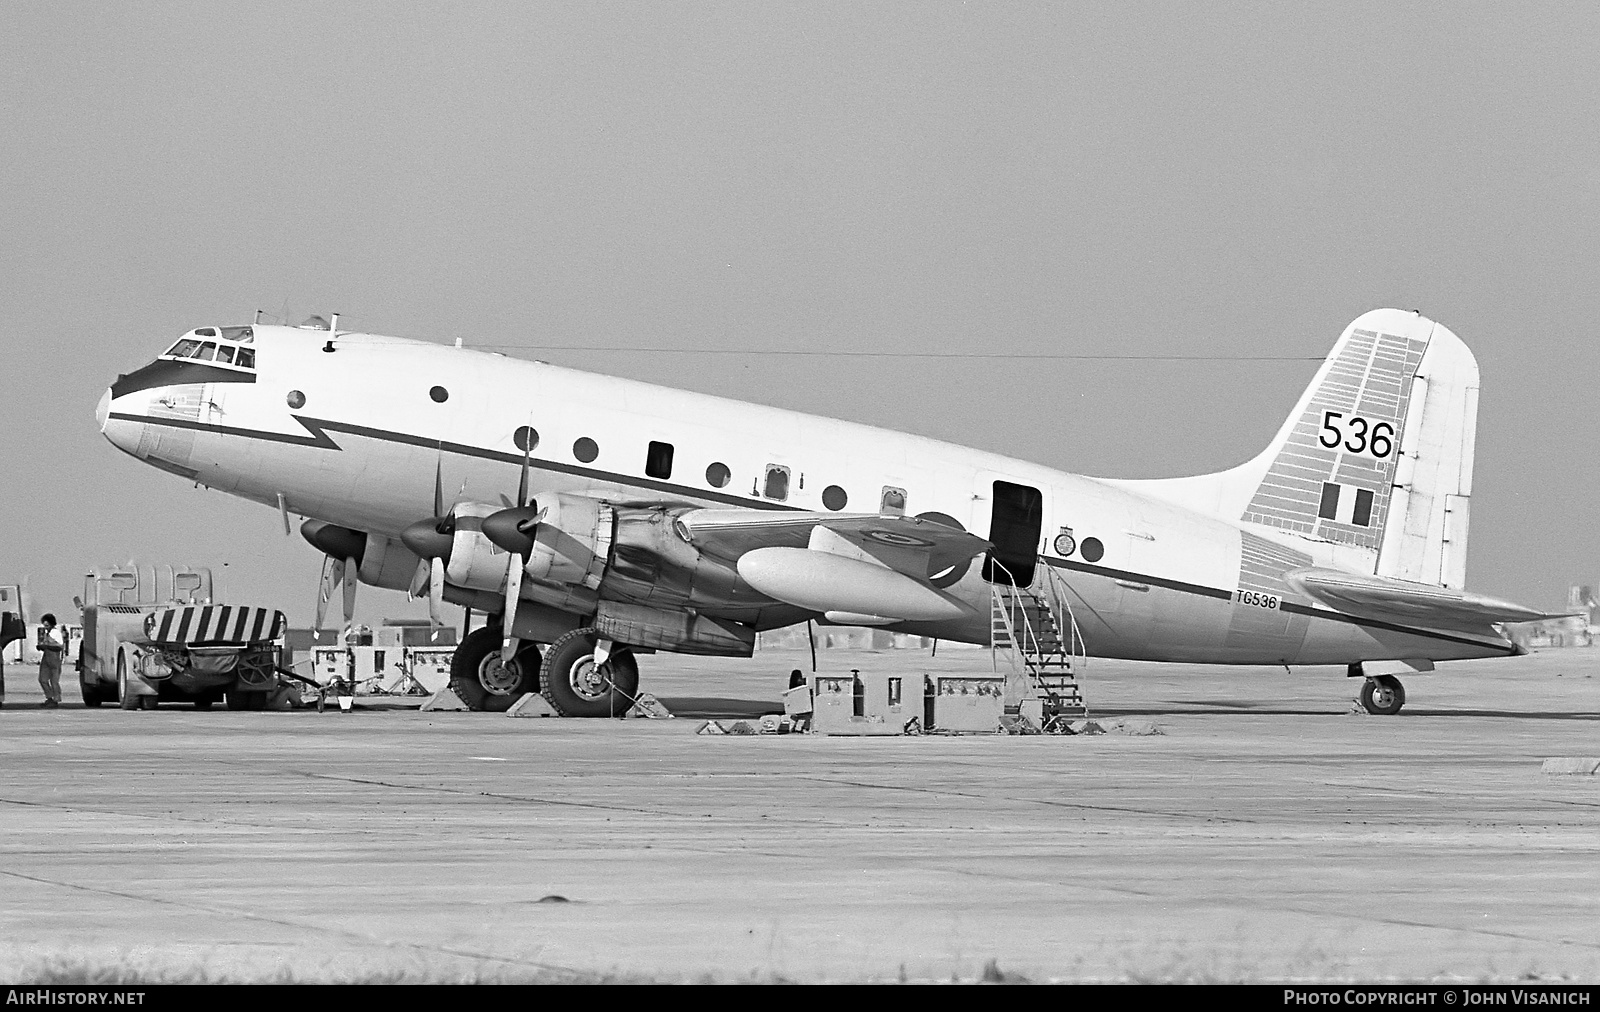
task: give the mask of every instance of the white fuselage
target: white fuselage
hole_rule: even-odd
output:
[[[1352,619],[1295,597],[1280,575],[1299,566],[1337,564],[1335,546],[1171,505],[1114,484],[919,436],[470,350],[380,336],[261,326],[254,328],[254,378],[151,373],[141,382],[119,381],[99,408],[106,438],[128,453],[222,491],[391,540],[410,524],[432,515],[437,473],[447,500],[510,505],[524,460],[515,438],[520,426],[536,430],[530,487],[535,496],[572,492],[620,503],[676,503],[727,509],[940,513],[991,541],[997,481],[1038,489],[1043,516],[1031,549],[1065,579],[1089,654],[1130,658],[1265,664],[1343,664],[1397,657],[1453,658],[1507,653],[1505,642]],[[948,623],[904,623],[900,628],[953,639],[988,642],[990,607],[980,559],[947,592],[971,604],[973,617]],[[1070,527],[1072,551],[1063,557],[1056,537]],[[786,481],[768,481],[773,468],[788,468]],[[661,448],[670,445],[670,471],[663,470]]]

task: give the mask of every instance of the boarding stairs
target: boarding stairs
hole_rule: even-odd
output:
[[[991,647],[995,670],[999,671],[1002,658],[1024,688],[1015,700],[1008,690],[1007,705],[1021,708],[1021,698],[1031,695],[1042,703],[1041,725],[1048,729],[1067,720],[1088,715],[1078,677],[1086,662],[1083,640],[1071,608],[1068,588],[1056,569],[1040,559],[1033,586],[1018,586],[998,559],[990,561],[997,579],[991,585]]]

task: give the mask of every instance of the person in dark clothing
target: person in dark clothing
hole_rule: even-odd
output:
[[[42,616],[37,645],[41,655],[39,670],[39,682],[45,694],[44,708],[59,707],[61,700],[60,675],[66,646],[65,630],[58,626],[55,616],[49,612]]]

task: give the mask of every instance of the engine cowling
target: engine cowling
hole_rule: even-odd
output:
[[[330,557],[340,560],[355,559],[358,563],[358,578],[362,583],[386,589],[406,589],[419,561],[419,557],[398,540],[317,520],[307,520],[301,526],[302,535],[311,545]]]
[[[452,512],[454,527],[446,570],[446,579],[450,584],[471,589],[493,591],[504,587],[509,554],[484,535],[483,520],[501,508],[481,503],[467,502],[457,504]]]

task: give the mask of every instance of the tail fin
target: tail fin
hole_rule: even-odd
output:
[[[1346,546],[1339,556],[1376,574],[1453,588],[1463,587],[1479,380],[1476,361],[1463,343],[1446,328],[1415,313],[1386,309],[1366,313],[1348,326],[1271,444],[1256,458],[1227,472],[1190,478],[1115,483],[1135,491],[1234,520],[1293,532],[1309,539]]]

